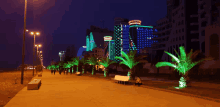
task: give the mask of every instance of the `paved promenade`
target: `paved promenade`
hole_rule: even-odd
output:
[[[44,70],[42,77],[34,77],[34,79],[38,78],[42,78],[42,84],[39,90],[27,90],[27,87],[23,88],[5,107],[188,107],[220,107],[220,103],[212,101],[181,95],[176,94],[162,91],[129,85],[118,84],[108,80],[100,79],[95,78],[87,76],[77,76],[74,74],[63,75],[65,74],[59,75],[57,72],[56,75],[51,75],[50,71]]]

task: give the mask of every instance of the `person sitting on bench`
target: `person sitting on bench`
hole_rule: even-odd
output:
[[[139,85],[138,86],[142,85],[142,83],[140,77],[138,76],[136,80],[136,81],[135,85]]]

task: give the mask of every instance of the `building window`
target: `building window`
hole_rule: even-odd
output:
[[[201,35],[201,36],[205,36],[205,30],[202,30]]]
[[[182,36],[182,40],[184,40],[184,36]]]
[[[207,23],[206,21],[205,21],[201,23],[201,27],[206,27]]]
[[[181,33],[181,29],[179,29],[179,33]]]
[[[184,20],[182,20],[182,26],[184,24]]]
[[[183,17],[183,13],[182,12],[181,17]]]
[[[200,18],[205,18],[206,12],[205,12],[201,14]]]
[[[173,23],[175,23],[175,20],[173,20]]]
[[[177,29],[176,32],[177,34]]]
[[[182,45],[183,46],[185,47],[183,42]]]
[[[181,40],[181,37],[179,37],[179,40]]]
[[[184,32],[184,28],[182,28],[182,32]]]
[[[178,41],[178,37],[176,37],[176,41]]]

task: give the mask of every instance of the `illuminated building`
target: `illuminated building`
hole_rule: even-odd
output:
[[[97,47],[98,46],[103,46],[104,48],[104,36],[113,36],[113,31],[111,31],[106,28],[100,28],[96,26],[91,26],[89,27],[91,28],[86,30],[86,35],[92,35],[90,33],[92,32],[93,39]]]
[[[122,34],[122,51],[124,51],[126,53],[130,52],[129,51],[129,27],[131,26],[127,25],[122,25],[122,32],[121,30]]]
[[[89,36],[86,36],[86,51],[92,51],[93,48],[97,47],[97,46],[94,40],[92,32],[91,31]]]
[[[88,46],[83,46],[81,47],[80,47],[77,53],[77,57],[81,58],[79,59],[83,58],[83,52],[86,51],[87,47]]]
[[[130,41],[130,50],[137,50],[137,54],[141,53],[140,52],[140,49],[142,49],[146,47],[151,47],[151,44],[158,41],[155,40],[150,40],[155,37],[157,36],[152,34],[154,30],[155,32],[158,30],[154,29],[153,30],[153,26],[145,26],[141,25],[141,21],[139,20],[131,20],[130,22],[129,20],[130,28],[129,30],[130,36],[129,35]]]
[[[114,60],[115,56],[115,48],[114,39],[113,41],[111,36],[105,36],[104,39],[105,43],[107,44],[105,48],[104,47],[105,53],[105,55],[109,57],[110,60]]]
[[[111,40],[109,46],[109,52],[110,50],[109,55],[109,59],[111,60],[115,60],[115,47],[114,40]]]
[[[122,32],[123,28],[123,25],[128,25],[128,19],[120,18],[115,18],[114,21],[114,34],[113,38],[114,42],[115,47],[114,45],[115,51],[115,56],[121,56],[121,52],[123,49],[123,44],[122,46],[123,42],[123,30]],[[118,60],[117,60],[115,61],[120,61]],[[125,46],[126,48],[126,45]]]

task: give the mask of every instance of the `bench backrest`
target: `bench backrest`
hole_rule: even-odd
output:
[[[76,72],[76,74],[80,74],[80,72]]]
[[[118,80],[125,81],[129,81],[130,76],[127,76],[115,75],[115,78],[113,79]]]

